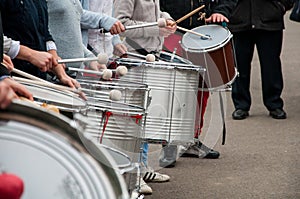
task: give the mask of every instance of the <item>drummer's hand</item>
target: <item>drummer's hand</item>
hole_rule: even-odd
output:
[[[105,64],[100,64],[96,61],[91,61],[89,64],[89,69],[93,70],[98,71],[102,69],[106,69],[107,68]]]
[[[3,54],[3,63],[8,70],[11,71],[13,70],[14,66],[12,62],[10,57],[5,54]]]
[[[169,28],[165,27],[163,28],[159,28],[159,36],[163,37],[167,37],[173,33],[175,33]]]
[[[112,34],[120,34],[120,33],[125,31],[125,27],[124,26],[120,21],[116,21],[110,29],[109,32]]]
[[[40,71],[45,72],[51,70],[53,65],[52,64],[53,57],[50,53],[46,52],[44,52],[33,50],[31,56],[30,56],[28,61],[39,68]]]
[[[120,57],[125,54],[126,54],[127,50],[127,48],[124,44],[120,43],[116,44],[114,47],[113,54]]]
[[[4,109],[5,108],[9,105],[14,98],[18,98],[18,95],[23,96],[33,101],[33,97],[31,93],[22,85],[10,78],[6,78],[0,82],[0,108]]]
[[[228,18],[221,14],[217,13],[214,13],[208,18],[204,20],[209,23],[214,23],[227,22],[227,23],[229,22]]]
[[[174,20],[170,19],[167,19],[166,22],[166,28],[170,29],[172,32],[173,33],[176,31],[177,27],[176,21],[175,23]]]

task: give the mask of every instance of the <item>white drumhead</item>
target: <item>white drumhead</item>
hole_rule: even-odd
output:
[[[203,38],[197,35],[188,32],[183,35],[182,40],[182,47],[187,50],[193,50],[206,51],[210,51],[210,49],[217,47],[227,41],[231,36],[231,34],[229,30],[219,25],[211,24],[213,25],[205,25],[191,29],[194,31],[202,34],[211,37],[211,39]]]
[[[63,110],[68,109],[74,109],[78,110],[85,109],[87,103],[76,95],[68,92],[64,92],[59,90],[43,86],[31,84],[29,83],[21,83],[32,93],[34,98],[37,102],[50,104],[53,105],[57,106],[58,108]]]

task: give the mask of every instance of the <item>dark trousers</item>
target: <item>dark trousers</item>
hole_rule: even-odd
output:
[[[246,31],[233,34],[233,38],[237,62],[237,67],[239,74],[232,86],[232,97],[234,105],[236,109],[242,109],[248,111],[250,108],[251,104],[250,85],[251,63],[253,56],[255,45],[257,50],[260,63],[262,86],[263,101],[265,106],[268,110],[273,110],[277,108],[283,108],[283,101],[280,97],[283,89],[283,81],[280,56],[282,47],[283,32],[282,30],[278,31],[250,30],[252,31]]]

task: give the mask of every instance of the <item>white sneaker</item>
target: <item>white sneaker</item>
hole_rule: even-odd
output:
[[[170,180],[170,177],[168,175],[164,174],[160,174],[160,173],[149,170],[145,172],[144,177],[143,176],[144,181],[149,182],[166,182]]]
[[[153,192],[151,187],[141,178],[139,182],[136,183],[140,183],[139,188],[139,193],[144,194],[152,194],[152,192]]]

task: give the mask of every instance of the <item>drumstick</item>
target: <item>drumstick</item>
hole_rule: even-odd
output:
[[[182,27],[177,26],[178,29],[183,31],[188,32],[192,34],[194,34],[201,37],[208,39],[213,39],[211,37],[200,33],[196,32],[192,30],[187,29]]]
[[[15,68],[13,68],[12,72],[16,73],[17,74],[32,80],[37,80],[35,81],[43,82],[45,84],[53,84],[49,82],[38,77],[32,75],[28,73],[22,71]]]
[[[99,64],[107,64],[108,60],[108,58],[107,54],[98,54],[97,57],[80,58],[65,59],[57,60],[58,64],[69,63],[83,62],[90,61],[98,61]]]
[[[139,28],[150,27],[152,26],[165,27],[167,26],[166,21],[167,20],[163,18],[159,18],[157,22],[151,22],[139,24],[127,26],[126,25],[125,29],[128,30]]]
[[[191,16],[198,12],[203,8],[206,6],[204,5],[200,6],[200,7],[185,15],[179,19],[174,22],[177,24]]]
[[[48,82],[43,82],[38,80],[32,79],[27,79],[19,77],[15,77],[14,75],[13,79],[19,82],[31,83],[34,84],[47,87],[59,90],[65,91],[69,91],[73,92],[77,94],[79,94],[81,91],[78,89],[73,88],[60,85],[55,84]]]
[[[112,71],[110,69],[106,69],[102,71],[89,70],[77,68],[68,67],[68,70],[71,71],[81,72],[86,73],[98,75],[102,76],[103,79],[108,80],[112,77]]]

